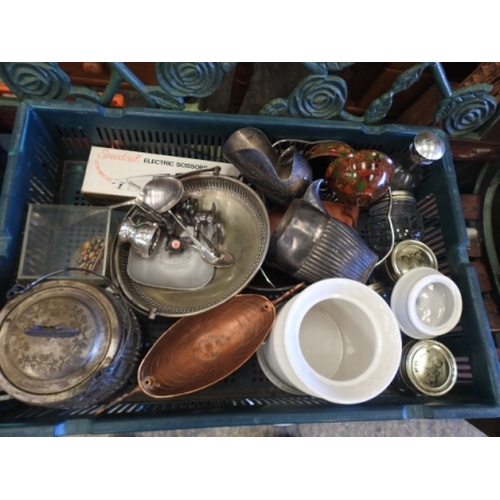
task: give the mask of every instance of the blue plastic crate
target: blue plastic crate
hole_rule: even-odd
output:
[[[437,254],[440,270],[457,282],[463,297],[464,309],[460,324],[455,330],[440,339],[455,355],[459,364],[459,380],[451,393],[439,398],[399,393],[390,389],[368,402],[352,406],[337,405],[307,396],[294,396],[281,392],[265,378],[255,357],[228,378],[213,386],[188,396],[162,401],[153,401],[138,395],[130,402],[115,405],[96,418],[93,414],[97,407],[68,411],[30,407],[13,400],[0,401],[0,434],[33,435],[94,434],[221,426],[346,421],[397,420],[415,418],[492,418],[500,416],[500,372],[476,274],[468,259],[467,236],[452,159],[449,150],[443,159],[427,167],[423,184],[417,195],[426,226],[425,241]],[[367,126],[340,122],[252,116],[171,112],[136,109],[108,109],[79,103],[26,101],[18,110],[0,202],[0,282],[4,291],[13,283],[20,251],[28,203],[84,203],[79,190],[84,167],[92,145],[219,161],[223,161],[221,148],[228,136],[241,127],[252,126],[261,129],[270,139],[341,140],[358,149],[378,149],[388,154],[405,150],[420,127],[398,126]],[[173,321],[162,317],[152,321],[140,318],[146,339],[145,350]]]

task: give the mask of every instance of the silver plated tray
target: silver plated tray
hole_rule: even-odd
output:
[[[245,184],[235,179],[223,176],[201,174],[183,179],[185,197],[191,197],[198,200],[200,210],[210,210],[215,202],[217,219],[223,228],[223,240],[219,248],[228,252],[235,258],[235,264],[228,268],[216,268],[211,282],[198,290],[171,290],[139,284],[128,275],[129,245],[115,242],[113,246],[111,269],[112,277],[129,303],[135,310],[152,318],[156,316],[177,317],[192,315],[211,309],[223,303],[244,289],[258,271],[264,260],[268,249],[270,236],[269,218],[264,204],[256,192]]]

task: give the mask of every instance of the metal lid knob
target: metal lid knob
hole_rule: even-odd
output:
[[[445,152],[445,143],[443,139],[433,132],[427,131],[423,131],[416,135],[412,145],[412,152],[415,157],[417,162],[423,165],[433,162],[442,158]]]

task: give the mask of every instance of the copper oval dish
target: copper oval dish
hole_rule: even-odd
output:
[[[225,378],[241,366],[254,354],[269,332],[275,320],[275,308],[272,302],[260,295],[246,294],[236,296],[227,302],[210,311],[197,315],[181,318],[158,339],[140,364],[138,372],[138,384],[144,393],[154,398],[166,398],[188,394],[207,387]]]

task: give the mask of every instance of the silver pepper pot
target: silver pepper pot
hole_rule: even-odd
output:
[[[422,131],[416,135],[407,152],[391,155],[395,168],[391,182],[391,186],[392,190],[415,191],[417,187],[421,184],[423,176],[423,166],[428,165],[442,158],[445,152],[446,148],[444,140],[435,133],[428,131]]]

